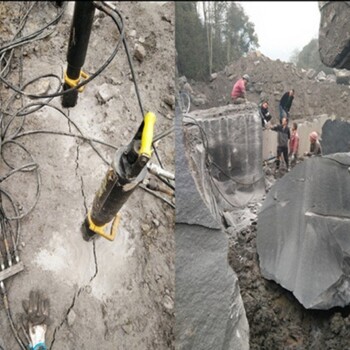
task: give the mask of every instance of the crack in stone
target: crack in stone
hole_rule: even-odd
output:
[[[80,178],[81,188],[81,192],[83,200],[85,210],[86,216],[88,212],[87,201],[84,189],[84,183],[83,176],[78,174],[79,168],[80,150],[80,146],[81,145],[77,144],[77,154],[75,162],[76,162],[76,170],[75,168],[77,178]],[[94,257],[95,271],[94,275],[90,278],[90,282],[92,282],[95,277],[97,276],[98,272],[98,267],[96,251],[96,245],[94,240],[93,243],[93,253]]]
[[[89,282],[91,283],[96,276],[97,276],[98,272],[98,265],[97,261],[96,248],[96,243],[94,239],[93,244],[93,249],[94,257],[95,269],[95,273],[91,278]]]
[[[67,320],[70,312],[74,307],[77,298],[85,287],[81,287],[74,295],[73,300],[64,317],[62,321],[55,329],[53,333],[53,338],[49,348],[51,350],[56,340],[56,335],[60,330],[63,325]],[[88,210],[86,197],[84,189],[84,183],[83,176],[79,174],[80,147],[77,141],[77,153],[75,161],[76,165],[75,169],[76,177],[80,179],[81,187],[81,192],[83,200],[85,211],[87,215]],[[98,273],[98,268],[96,252],[96,245],[94,240],[93,243],[93,251],[95,267],[95,274],[91,277],[89,282],[91,283]],[[68,120],[68,126],[71,133],[71,124]],[[69,116],[69,111],[68,114]]]
[[[79,289],[74,295],[73,300],[69,308],[68,308],[64,317],[60,324],[56,327],[53,334],[53,338],[51,343],[49,347],[49,349],[52,349],[56,339],[56,333],[58,333],[63,325],[67,320],[70,312],[74,307],[77,297],[79,297],[80,294],[83,289],[84,288],[79,288]]]
[[[80,150],[80,146],[78,143],[77,148],[77,154],[75,162],[76,162],[76,170],[75,168],[77,178],[80,178],[81,188],[80,187],[83,200],[85,211],[86,215],[88,211],[88,210],[86,202],[87,202],[85,193],[84,188],[84,181],[82,176],[78,174],[79,166]]]

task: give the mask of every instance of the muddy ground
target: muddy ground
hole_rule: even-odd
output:
[[[7,176],[12,169],[31,163],[25,169],[1,180],[0,186],[6,214],[12,217],[16,214],[4,192],[9,193],[21,220],[12,220],[12,225],[19,221],[21,229],[17,236],[20,260],[24,265],[24,270],[4,281],[14,326],[25,345],[26,340],[21,328],[22,302],[33,288],[42,290],[50,301],[50,322],[46,335],[46,342],[49,349],[173,349],[174,297],[174,198],[158,191],[156,195],[163,197],[165,201],[138,187],[120,211],[122,219],[113,243],[101,237],[87,243],[82,237],[81,225],[116,151],[130,142],[142,120],[133,82],[124,48],[120,45],[118,52],[106,69],[87,85],[78,98],[78,104],[73,108],[62,108],[60,97],[53,98],[49,106],[40,105],[40,109],[24,116],[11,117],[24,105],[38,101],[21,96],[14,97],[13,90],[1,83],[2,147],[1,176]],[[172,128],[174,112],[174,3],[111,2],[124,18],[125,32],[144,109],[156,113],[155,135]],[[12,58],[1,62],[10,62],[8,75],[2,70],[2,76],[17,87],[35,78],[47,74],[56,74],[59,78],[43,78],[25,88],[30,94],[53,93],[62,80],[62,73],[66,66],[66,58],[73,7],[71,1],[61,19],[46,30],[42,39],[32,41],[15,49]],[[11,42],[25,13],[33,6],[25,23],[21,37],[36,32],[61,11],[51,2],[0,2],[1,47]],[[114,23],[105,14],[96,11],[88,51],[83,70],[91,75],[109,58],[120,35]],[[0,349],[23,349],[16,340],[1,300],[0,305]],[[174,137],[172,133],[158,141],[157,148],[159,157],[166,170],[174,173]],[[15,138],[16,133],[47,131]],[[145,179],[159,180],[148,172]],[[151,162],[159,164],[154,153]]]

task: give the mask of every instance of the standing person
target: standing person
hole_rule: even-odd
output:
[[[264,128],[271,119],[272,117],[268,109],[268,103],[267,101],[263,101],[260,107],[259,112],[262,122],[262,127]]]
[[[285,117],[283,118],[282,119],[282,124],[274,126],[275,127],[270,127],[271,130],[278,132],[277,145],[276,169],[276,174],[279,170],[281,157],[282,153],[286,164],[287,169],[288,173],[290,170],[289,166],[288,149],[288,142],[290,138],[290,130],[287,124],[288,122],[286,117]]]
[[[248,83],[250,80],[250,78],[248,74],[244,74],[241,79],[238,80],[234,85],[231,93],[231,97],[233,101],[234,104],[241,104],[246,102],[246,87]]]
[[[282,125],[282,118],[285,117],[287,118],[287,123],[289,120],[289,113],[294,97],[294,89],[291,89],[291,90],[285,93],[282,97],[279,104],[280,118],[280,122]]]
[[[296,122],[293,122],[291,131],[291,135],[290,139],[289,148],[291,160],[291,165],[295,166],[298,155],[299,143],[299,137],[298,132],[297,130],[298,126]]]
[[[309,134],[310,148],[309,152],[305,152],[304,155],[307,156],[311,157],[312,156],[321,156],[322,154],[322,150],[318,135],[316,131],[314,131]]]

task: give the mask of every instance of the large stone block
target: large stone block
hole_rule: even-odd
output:
[[[350,153],[339,153],[327,156],[311,158],[299,164],[275,184],[270,191],[258,216],[257,247],[262,275],[266,278],[273,280],[292,292],[299,301],[305,308],[316,309],[329,309],[336,306],[344,306],[350,304],[350,195],[350,175],[349,171],[350,161]]]
[[[192,127],[188,127],[184,130],[186,147],[191,150],[189,157],[190,166],[194,171],[194,178],[198,188],[212,212],[216,211],[218,207],[222,210],[245,207],[249,201],[256,199],[263,195],[265,191],[262,167],[262,128],[257,105],[253,103],[246,103],[241,105],[231,105],[192,112],[184,120]]]
[[[175,328],[176,349],[181,350],[187,349],[206,350],[218,349],[249,350],[249,328],[239,290],[237,276],[228,264],[228,237],[222,229],[217,217],[209,210],[193,178],[193,169],[189,168],[188,155],[189,150],[184,147],[182,124],[182,119],[177,112],[176,123],[176,199],[176,227],[175,232],[176,254],[175,265],[176,269],[175,304],[176,319]]]
[[[321,142],[323,155],[345,152],[350,152],[350,123],[346,121],[334,120],[327,120],[322,128],[322,138]]]

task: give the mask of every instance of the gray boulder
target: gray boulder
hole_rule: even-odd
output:
[[[184,144],[182,120],[177,109],[176,118],[176,199],[176,227],[175,231],[176,257],[175,263],[176,271],[176,289],[175,306],[176,310],[175,337],[177,350],[189,349],[204,350],[220,349],[249,350],[249,328],[239,290],[237,276],[228,264],[228,238],[225,232],[220,228],[221,224],[208,208],[193,178],[194,169],[189,166],[188,157],[188,151]]]
[[[223,210],[237,208],[244,208],[249,201],[258,199],[265,194],[264,179],[262,167],[262,129],[261,120],[258,114],[257,104],[248,102],[240,105],[230,105],[204,110],[197,110],[190,113],[190,119],[184,119],[193,125],[185,131],[187,147],[195,150],[189,154],[190,167],[197,170],[194,178],[198,188],[211,212],[216,213],[218,207]],[[207,173],[206,178],[202,175]],[[213,194],[215,199],[213,202]]]
[[[326,79],[326,74],[322,71],[320,71],[317,75],[315,79],[320,82],[325,81]]]
[[[336,120],[327,120],[324,124],[322,128],[322,139],[321,141],[322,151],[324,155],[336,153],[346,152],[350,152],[350,123],[346,121]]]
[[[273,280],[293,293],[300,303],[307,309],[328,309],[338,306],[342,307],[350,303],[350,195],[350,175],[349,171],[350,161],[350,153],[338,153],[332,155],[308,159],[296,166],[293,170],[278,181],[271,189],[258,216],[257,247],[262,275],[268,279]]]
[[[335,74],[336,78],[336,83],[339,84],[349,85],[350,83],[350,72],[346,69],[341,69],[339,70],[334,68],[333,70]]]

